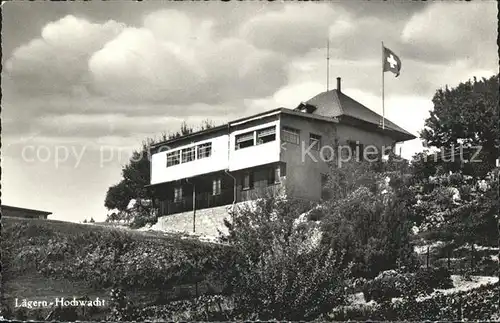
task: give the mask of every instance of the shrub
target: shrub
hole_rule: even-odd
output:
[[[415,280],[423,285],[428,286],[429,289],[444,289],[453,287],[453,283],[452,283],[450,271],[447,268],[441,267],[434,268],[432,267],[427,269],[422,269],[416,272]]]
[[[431,268],[427,269],[421,269],[414,273],[402,273],[391,270],[380,273],[376,278],[365,283],[362,291],[366,301],[374,300],[378,303],[389,302],[394,298],[404,296],[411,296],[415,297],[420,294],[429,294],[435,289],[443,289],[453,287],[452,281],[450,277],[450,272],[445,268]]]
[[[91,227],[80,224],[34,221],[8,220],[5,224],[2,238],[3,264],[7,265],[4,273],[10,275],[38,272],[47,277],[58,279],[62,278],[74,281],[79,281],[90,287],[108,288],[114,285],[130,288],[155,290],[185,284],[191,284],[209,277],[219,275],[217,268],[224,268],[231,255],[229,247],[197,241],[181,239],[174,237],[155,237],[147,234],[100,227]]]
[[[373,300],[377,302],[377,303],[390,302],[393,298],[402,296],[409,288],[412,280],[411,281],[410,275],[399,273],[393,270],[389,270],[381,273],[374,279],[367,282],[363,288],[363,294],[366,302]]]
[[[297,224],[296,220],[309,206],[300,201],[272,197],[257,200],[253,205],[237,209],[234,213],[232,223],[226,222],[229,234],[227,241],[234,247],[235,253],[234,263],[227,279],[228,285],[232,285],[236,318],[242,319],[261,320],[277,319],[282,320],[309,320],[321,317],[345,301],[345,286],[348,269],[344,259],[344,252],[340,249],[334,249],[320,243],[321,235],[310,223]]]
[[[324,243],[328,244],[333,248],[342,248],[347,250],[347,260],[353,261],[352,275],[356,277],[375,278],[381,271],[397,268],[401,265],[410,268],[416,267],[417,261],[410,243],[410,231],[412,224],[409,219],[409,210],[404,199],[393,192],[381,193],[374,193],[363,186],[343,199],[330,202],[329,213],[325,218],[322,224],[325,235]]]
[[[377,306],[369,306],[338,308],[333,311],[329,317],[332,320],[349,320],[364,321],[368,320],[387,321],[416,321],[429,320],[450,321],[473,320],[488,321],[495,320],[500,310],[499,304],[500,290],[500,285],[498,283],[491,285],[485,285],[473,290],[444,295],[439,294],[421,301],[419,301],[415,298],[404,298],[400,301],[396,302],[384,302]]]
[[[233,305],[231,300],[225,297],[218,295],[204,295],[197,298],[188,300],[174,301],[164,305],[159,305],[149,306],[141,309],[137,309],[136,319],[144,321],[144,320],[179,321],[227,321],[234,316],[232,309]]]

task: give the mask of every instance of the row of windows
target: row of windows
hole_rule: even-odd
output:
[[[262,144],[276,140],[276,126],[249,132],[235,136],[235,148],[236,150],[256,145]]]
[[[212,153],[212,142],[202,144],[192,147],[186,148],[179,150],[167,152],[167,162],[166,166],[168,167],[196,160],[197,159],[201,159],[210,157]]]
[[[285,142],[293,143],[298,145],[300,142],[300,131],[296,129],[288,127],[283,127],[282,134],[282,140]],[[321,136],[316,134],[310,133],[309,136],[309,143],[310,147],[312,144],[312,149],[315,150],[320,150],[321,148]]]
[[[166,166],[168,167],[204,158],[210,157],[212,153],[212,143],[211,142],[175,151],[167,152],[167,159]],[[262,144],[276,140],[276,126],[266,128],[238,135],[235,138],[235,150]],[[283,127],[281,137],[283,141],[299,145],[300,141],[300,131],[296,129],[288,127]],[[313,145],[312,149],[316,150],[320,150],[321,146],[321,136],[316,134],[310,133],[309,138],[309,145]]]
[[[255,146],[255,140],[257,145],[276,140],[276,127],[271,127],[246,133],[242,134],[236,136],[235,147],[236,150],[248,147]],[[289,127],[283,127],[281,137],[282,141],[300,145],[300,130]],[[321,146],[321,136],[316,134],[310,133],[309,140],[309,145],[313,145],[312,149],[316,150],[320,150]]]

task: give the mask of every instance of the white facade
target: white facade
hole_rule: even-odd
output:
[[[230,137],[230,148],[229,171],[233,171],[280,161],[280,124],[278,120],[242,130],[231,132]],[[236,136],[244,133],[255,132],[259,130],[275,126],[276,132],[276,139],[273,141],[236,150],[235,148]]]
[[[229,135],[221,135],[195,142],[169,150],[156,153],[152,155],[151,162],[151,184],[156,184],[173,181],[218,171],[226,170],[233,171],[280,161],[280,125],[278,120],[239,130],[235,131],[231,131]],[[184,164],[181,159],[180,164],[167,166],[167,154],[176,151],[182,152],[183,149],[194,147],[212,142],[211,156],[199,159],[197,154],[195,160],[184,162]],[[258,130],[275,127],[275,140],[268,142],[238,149],[235,149],[237,136],[243,134],[253,132],[253,136],[257,136]],[[256,138],[253,143],[258,143]]]
[[[155,184],[173,181],[212,172],[227,169],[229,164],[228,159],[228,135],[224,135],[193,143],[170,150],[157,153],[152,155],[151,162],[151,184]],[[202,158],[172,166],[167,167],[167,153],[170,152],[192,147],[208,142],[212,142],[212,151],[210,157]]]

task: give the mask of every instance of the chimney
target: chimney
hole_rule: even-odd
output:
[[[339,77],[335,78],[337,79],[337,91],[340,92],[341,92],[341,78]]]

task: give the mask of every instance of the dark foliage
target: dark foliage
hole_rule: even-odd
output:
[[[417,262],[410,243],[410,230],[412,223],[413,211],[410,207],[411,194],[406,187],[407,178],[403,171],[385,171],[389,169],[397,169],[404,166],[404,163],[399,164],[390,161],[386,163],[350,163],[340,168],[332,168],[329,184],[334,198],[326,202],[324,220],[322,224],[325,237],[322,242],[328,244],[335,248],[341,248],[347,250],[346,261],[353,261],[352,273],[354,277],[372,278],[382,271],[401,267],[414,268]],[[390,178],[389,185],[386,185],[386,178]]]
[[[498,283],[491,285],[486,285],[471,291],[459,292],[447,295],[437,294],[439,295],[423,300],[419,301],[413,297],[405,297],[402,301],[394,302],[384,302],[380,306],[372,307],[367,306],[363,307],[337,308],[329,317],[330,320],[387,321],[415,321],[432,320],[447,321],[478,320],[483,321],[498,320],[498,315],[500,310],[499,303],[500,289]]]
[[[307,222],[300,224],[295,222],[303,212],[310,209],[310,205],[302,201],[268,197],[256,201],[255,204],[238,208],[232,215],[232,223],[226,222],[229,232],[228,242],[234,249],[234,264],[227,273],[226,280],[234,301],[234,317],[241,319],[251,319],[306,320],[315,319],[331,311],[334,306],[341,304],[345,301],[345,286],[347,275],[347,265],[343,259],[344,253],[343,249],[332,249],[313,240],[315,230]]]
[[[444,155],[449,155],[451,147],[458,147],[461,142],[465,146],[482,146],[481,151],[477,159],[483,161],[478,163],[468,163],[463,169],[465,173],[476,176],[483,176],[495,166],[495,160],[498,156],[498,151],[500,134],[499,130],[498,97],[498,74],[488,79],[476,80],[464,82],[451,89],[447,88],[437,90],[433,98],[434,108],[425,124],[425,128],[421,133],[421,138],[425,140],[430,147],[444,148]],[[446,170],[456,171],[462,167],[458,157],[454,162],[437,162]]]
[[[230,253],[227,247],[195,241],[189,241],[177,238],[161,238],[153,236],[145,236],[139,233],[130,233],[115,229],[93,227],[77,224],[61,224],[61,228],[51,222],[43,221],[13,221],[7,223],[3,234],[2,249],[6,251],[5,271],[14,274],[37,272],[54,279],[59,278],[84,282],[89,286],[104,288],[114,286],[125,286],[129,288],[161,290],[188,283],[193,283],[212,277],[217,278],[219,267],[226,263]],[[64,231],[69,226],[71,231]],[[11,253],[14,249],[16,257]]]

